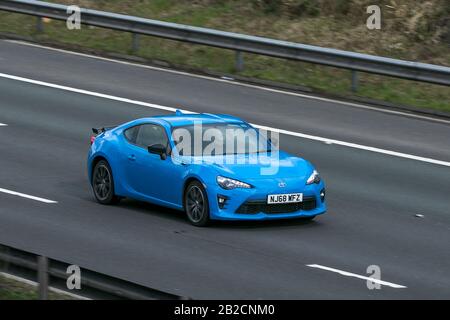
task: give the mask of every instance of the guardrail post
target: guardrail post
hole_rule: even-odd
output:
[[[36,29],[37,33],[42,33],[43,31],[43,21],[42,17],[36,17]]]
[[[235,70],[239,72],[243,71],[244,67],[243,53],[240,51],[236,51],[235,60]]]
[[[356,70],[351,70],[351,91],[353,92],[357,92],[358,88],[358,75]]]
[[[139,51],[140,43],[140,38],[139,34],[133,33],[132,36],[132,53],[135,54]]]
[[[48,276],[48,260],[46,257],[40,256],[38,258],[38,296],[39,300],[48,300],[48,287],[49,283]]]

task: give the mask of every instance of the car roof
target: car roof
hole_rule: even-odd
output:
[[[236,117],[230,115],[220,114],[215,114],[203,113],[199,114],[193,113],[182,113],[178,111],[175,114],[167,115],[155,116],[143,119],[141,120],[146,120],[150,121],[158,119],[163,121],[167,123],[172,127],[192,125],[197,122],[201,122],[202,124],[219,123],[245,123],[244,121]]]

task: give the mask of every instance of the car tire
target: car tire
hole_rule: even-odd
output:
[[[187,185],[184,195],[184,206],[186,214],[190,223],[194,225],[194,226],[203,227],[208,225],[210,221],[209,203],[206,191],[202,184],[198,181],[193,181]]]
[[[315,219],[316,217],[316,215],[312,215],[314,216],[309,216],[301,217],[300,219],[304,221],[311,221]]]
[[[100,203],[106,205],[117,204],[121,199],[115,195],[113,174],[110,166],[108,162],[104,160],[100,160],[95,166],[93,170],[91,183],[94,195],[96,200]]]

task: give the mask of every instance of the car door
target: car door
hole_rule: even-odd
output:
[[[173,162],[169,156],[164,160],[157,154],[148,153],[148,146],[160,144],[168,147],[168,152],[170,152],[170,145],[166,131],[160,124],[147,123],[139,126],[135,138],[128,146],[125,154],[127,161],[125,172],[128,181],[128,185],[139,194],[157,201],[167,202],[173,204],[179,204],[177,200],[180,196],[178,190],[181,190],[182,178],[182,170],[181,165]]]

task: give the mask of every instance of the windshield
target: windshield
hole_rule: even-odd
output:
[[[263,133],[245,123],[232,124],[228,123],[203,124],[200,122],[192,125],[175,127],[172,130],[172,137],[179,154],[183,156],[209,156],[226,155],[249,154],[271,152],[271,143]]]

